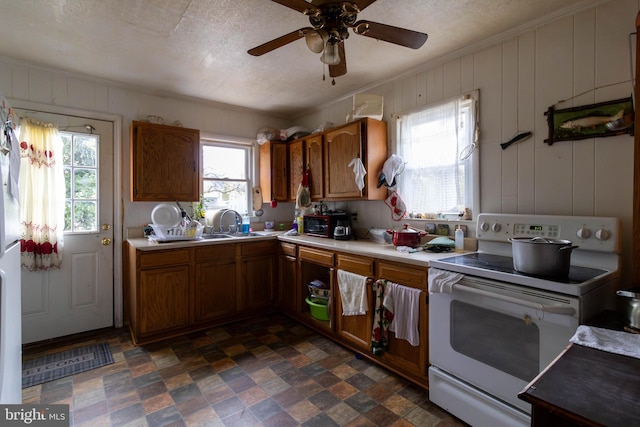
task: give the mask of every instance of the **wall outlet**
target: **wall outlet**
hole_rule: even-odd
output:
[[[350,216],[351,214],[351,219],[353,222],[357,222],[358,220],[358,214],[357,212],[355,213],[351,213]]]

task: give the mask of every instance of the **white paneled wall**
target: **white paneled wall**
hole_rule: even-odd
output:
[[[558,142],[550,146],[544,142],[548,135],[545,112],[550,105],[563,108],[627,97],[632,93],[629,34],[635,31],[634,23],[640,0],[614,0],[525,30],[496,44],[423,66],[412,74],[365,90],[384,96],[384,118],[389,124],[389,146],[393,152],[395,145],[395,127],[390,115],[476,89],[480,89],[480,148],[481,180],[480,185],[481,211],[488,212],[616,216],[622,218],[626,235],[623,244],[625,277],[630,269],[633,163],[633,138],[629,136]],[[148,221],[154,203],[128,203],[128,127],[131,120],[140,120],[151,114],[162,116],[168,123],[178,119],[187,127],[197,128],[206,133],[254,139],[258,129],[264,126],[282,128],[299,125],[314,129],[324,122],[343,123],[352,109],[352,98],[338,100],[292,122],[239,108],[147,93],[114,83],[28,65],[0,56],[0,87],[8,98],[122,116],[122,190],[125,227],[137,226]],[[359,226],[389,227],[398,225],[391,220],[388,208],[381,202],[350,203],[350,209],[358,212]],[[503,150],[499,145],[521,131],[533,131],[533,137]],[[423,49],[430,49],[428,40]]]
[[[639,8],[639,0],[614,0],[521,32],[517,35],[496,44],[442,63],[425,66],[411,75],[365,91],[384,96],[384,119],[391,124],[391,115],[417,106],[452,97],[473,89],[480,89],[480,170],[481,211],[488,212],[612,216],[621,217],[624,226],[623,251],[623,275],[629,277],[631,261],[632,182],[633,178],[633,137],[625,136],[559,142],[549,145],[544,143],[548,133],[545,111],[552,105],[559,109],[628,97],[632,92],[629,35],[635,31],[635,18]],[[350,98],[326,106],[297,120],[296,124],[313,127],[324,121],[342,124],[353,106]],[[385,205],[379,202],[350,203],[350,209],[358,211],[360,225],[383,227],[395,226]],[[533,137],[503,150],[499,144],[524,131],[533,131]],[[393,152],[395,145],[395,126],[389,127],[389,146]]]
[[[244,109],[186,99],[181,99],[148,93],[105,81],[26,65],[8,58],[0,58],[0,88],[8,99],[26,101],[49,105],[52,109],[56,106],[101,113],[115,114],[122,117],[121,142],[122,197],[124,212],[124,228],[136,227],[149,222],[151,211],[156,203],[129,202],[129,125],[132,120],[143,120],[149,115],[162,116],[167,124],[179,119],[185,127],[200,129],[201,134],[221,135],[239,138],[255,139],[259,128],[266,126],[278,128],[286,128],[290,126],[288,120],[273,117]]]

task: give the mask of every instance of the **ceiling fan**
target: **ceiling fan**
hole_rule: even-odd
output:
[[[260,45],[247,52],[254,56],[260,56],[294,41],[304,37],[308,47],[313,53],[322,53],[320,60],[329,66],[330,77],[336,77],[346,74],[347,70],[344,42],[349,36],[349,27],[357,34],[415,49],[420,48],[428,38],[427,34],[393,26],[364,20],[357,22],[357,14],[377,0],[351,0],[347,1],[325,0],[313,0],[309,2],[302,0],[271,0],[277,3],[300,12],[309,17],[310,27],[301,28]]]

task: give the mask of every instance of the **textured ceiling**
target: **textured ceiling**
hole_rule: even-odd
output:
[[[160,93],[182,95],[261,110],[285,117],[291,117],[310,108],[353,93],[483,40],[598,3],[603,0],[378,0],[358,15],[359,20],[364,19],[427,33],[429,37],[423,47],[415,50],[353,34],[345,42],[348,73],[336,79],[333,86],[327,70],[325,80],[319,54],[312,53],[301,39],[259,57],[248,55],[247,50],[297,29],[309,26],[307,16],[269,0],[0,0],[0,54],[39,65],[102,78],[133,85]]]

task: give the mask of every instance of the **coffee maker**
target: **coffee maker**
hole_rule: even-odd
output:
[[[350,224],[349,226],[349,221],[345,220],[338,220],[335,227],[334,232],[334,240],[350,240],[352,237],[352,230]]]

